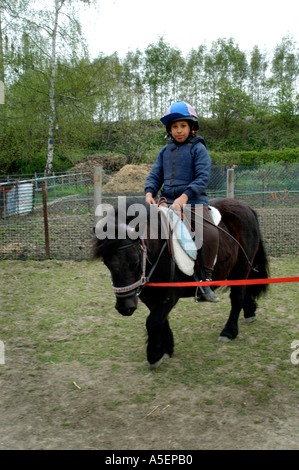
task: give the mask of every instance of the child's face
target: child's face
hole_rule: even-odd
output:
[[[189,121],[175,121],[171,126],[171,130],[172,136],[177,142],[182,143],[189,137],[190,132],[190,128],[188,122]]]

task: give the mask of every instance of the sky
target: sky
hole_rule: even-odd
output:
[[[156,44],[161,36],[172,47],[177,47],[185,57],[192,48],[196,49],[200,44],[206,44],[209,48],[213,40],[220,38],[233,38],[242,51],[250,52],[256,44],[263,51],[272,52],[277,44],[281,43],[283,37],[289,35],[299,44],[299,0],[251,0],[245,2],[241,0],[170,0],[97,0],[97,7],[81,7],[80,21],[83,27],[83,33],[88,42],[90,54],[93,59],[101,52],[107,55],[117,52],[120,58],[125,57],[128,51],[145,50],[149,44]]]

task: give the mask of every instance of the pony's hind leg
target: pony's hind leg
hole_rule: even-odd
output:
[[[172,331],[170,328],[168,319],[166,319],[163,326],[162,337],[162,347],[165,355],[169,357],[173,356],[174,344],[174,340]]]
[[[237,337],[238,333],[238,321],[240,312],[243,306],[244,299],[245,295],[245,290],[246,290],[245,286],[232,286],[230,295],[231,303],[231,310],[230,315],[226,324],[219,337],[219,342],[227,342]]]

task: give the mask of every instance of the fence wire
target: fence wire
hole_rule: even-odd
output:
[[[50,258],[57,259],[88,260],[91,256],[91,243],[93,235],[94,217],[94,185],[92,171],[59,174],[46,178],[41,175],[11,175],[7,178],[2,177],[0,184],[0,259],[46,260],[43,190],[43,184],[46,190]],[[267,252],[271,256],[298,255],[299,199],[299,163],[291,164],[276,164],[234,168],[234,197],[245,202],[257,211]],[[146,176],[142,177],[135,172],[139,171],[134,167],[133,172],[113,174],[103,173],[103,185],[102,202],[115,204],[119,195],[132,196],[143,202],[144,198],[143,188]],[[226,197],[227,189],[227,167],[213,165],[208,193],[209,198]],[[117,180],[121,175],[122,186]],[[105,187],[109,185],[109,192],[105,192]]]
[[[295,207],[299,205],[299,163],[275,163],[252,166],[245,166],[239,165],[234,167],[234,194],[235,198],[242,200],[254,208],[259,208],[263,207],[270,208]],[[227,189],[227,175],[226,177],[227,168],[219,166],[212,166],[211,177],[209,187],[209,195],[216,196],[225,197]]]

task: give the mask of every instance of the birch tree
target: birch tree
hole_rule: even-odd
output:
[[[5,101],[4,96],[4,57],[3,42],[2,25],[1,12],[1,8],[0,10],[0,105],[3,105]]]
[[[49,97],[50,101],[49,124],[48,139],[47,160],[45,170],[45,175],[48,176],[52,173],[53,167],[54,144],[56,115],[55,94],[56,70],[56,59],[57,37],[59,15],[65,1],[66,0],[54,0],[55,2],[54,23],[52,32],[51,43],[51,55],[50,78]]]
[[[55,131],[58,126],[57,117],[57,99],[56,95],[57,65],[59,60],[63,61],[66,58],[70,58],[78,53],[79,47],[83,45],[80,23],[77,18],[77,14],[75,8],[80,2],[89,5],[94,0],[56,0],[46,1],[41,0],[37,3],[31,0],[31,7],[30,12],[23,16],[23,34],[27,34],[30,42],[31,47],[35,52],[43,55],[44,61],[43,60],[44,68],[39,70],[35,69],[35,71],[47,76],[49,108],[48,115],[48,130],[47,157],[45,169],[45,175],[50,175],[53,170],[53,162],[55,142]]]
[[[64,37],[73,39],[70,33],[66,28],[66,25],[61,25],[60,20],[63,10],[65,10],[67,6],[71,7],[76,1],[76,0],[53,0],[53,9],[49,16],[48,11],[44,16],[46,19],[51,18],[52,24],[48,25],[44,24],[43,27],[50,39],[51,46],[50,57],[50,70],[49,93],[49,126],[48,135],[47,158],[45,170],[45,175],[50,175],[53,170],[53,161],[55,140],[56,116],[56,107],[55,92],[56,78],[58,41]],[[72,7],[68,12],[66,12],[65,16],[68,20],[68,24],[67,26],[72,32],[76,31],[79,37],[81,32],[79,22],[73,15]],[[77,0],[90,5],[91,0]]]

